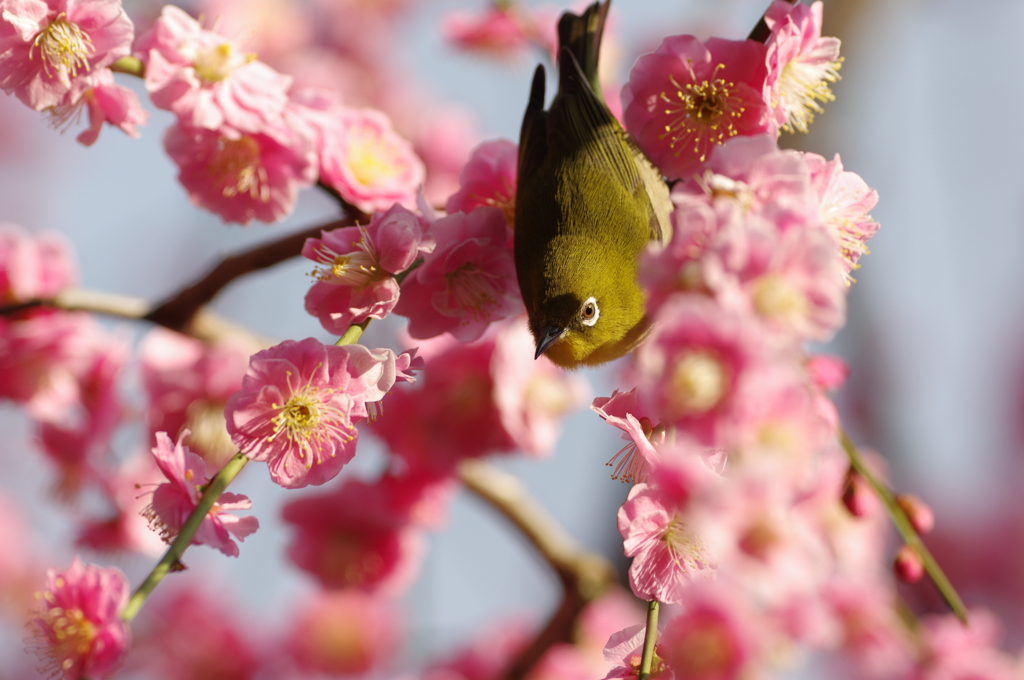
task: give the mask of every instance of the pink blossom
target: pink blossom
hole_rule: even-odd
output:
[[[881,583],[854,581],[848,578],[836,578],[823,589],[822,598],[830,610],[833,617],[840,624],[842,649],[858,670],[867,677],[908,677],[917,651],[917,641],[913,638],[893,606],[894,593],[891,586],[886,586]]]
[[[169,157],[179,166],[179,181],[184,185],[193,203],[219,215],[224,221],[245,224],[254,219],[264,222],[274,222],[288,215],[293,209],[299,188],[313,182],[316,177],[315,156],[307,139],[282,125],[265,127],[263,132],[233,136],[212,130],[186,127],[179,124],[169,128],[163,141]]]
[[[702,43],[691,35],[667,37],[655,52],[641,56],[634,65],[622,94],[626,127],[651,159],[669,179],[688,178],[697,171],[715,146],[735,136],[775,132],[774,124],[762,96],[767,75],[764,46],[754,41],[732,41],[714,38]]]
[[[166,5],[151,30],[138,38],[134,50],[146,65],[145,82],[154,104],[175,114],[181,126],[216,131],[229,138],[264,132],[272,125],[279,123],[285,108],[291,78],[278,73],[242,50],[235,42],[215,32],[203,29],[198,22],[176,6]]]
[[[321,180],[339,192],[342,197],[364,212],[389,209],[395,202],[408,207],[415,207],[417,192],[424,182],[425,170],[422,162],[415,154],[410,143],[393,130],[391,121],[383,112],[371,109],[355,109],[343,108],[328,126],[323,129],[322,143],[319,149]]]
[[[500,210],[488,207],[478,207],[468,214],[455,213],[435,221],[432,229],[437,245],[433,252],[425,256],[423,264],[404,282],[402,296],[394,312],[410,319],[409,334],[414,338],[429,338],[448,332],[462,342],[470,342],[480,337],[491,322],[519,314],[523,311],[510,244],[511,232]]]
[[[152,451],[157,463],[168,482],[159,485],[152,493],[152,501],[144,513],[164,540],[169,543],[176,537],[202,498],[203,491],[210,481],[206,471],[206,464],[201,457],[191,451],[181,441],[190,434],[185,429],[174,444],[164,431],[156,434],[157,445]],[[238,556],[239,549],[230,536],[242,541],[259,528],[257,517],[236,517],[229,511],[250,509],[252,504],[246,496],[225,492],[219,497],[196,531],[191,543],[197,545],[209,545],[229,556]]]
[[[495,5],[486,9],[482,16],[473,16],[463,12],[454,12],[446,15],[441,29],[445,39],[456,48],[468,52],[494,57],[499,59],[510,60],[520,56],[533,44],[546,44],[539,22],[527,13],[524,8],[514,5],[503,6]]]
[[[287,0],[248,0],[244,3],[239,3],[234,0],[203,0],[195,6],[200,15],[215,19],[217,32],[225,36],[244,37],[245,46],[252,52],[258,53],[263,61],[273,64],[293,53],[306,49],[314,42],[315,18],[308,8]]]
[[[850,275],[853,270],[859,268],[858,262],[861,256],[869,252],[866,243],[878,230],[880,225],[871,218],[869,212],[876,205],[878,198],[877,192],[871,188],[855,173],[844,171],[838,153],[831,162],[810,152],[803,155],[810,171],[812,189],[817,198],[818,214],[821,221],[836,237],[847,284],[855,281]]]
[[[79,402],[77,375],[85,368],[92,345],[87,339],[99,332],[97,323],[91,315],[83,313],[45,312],[32,314],[25,318],[10,320],[0,317],[0,396],[27,405],[30,415],[37,419],[56,422],[66,418],[69,411],[75,408]]]
[[[459,176],[459,190],[448,198],[445,209],[448,213],[461,212],[468,213],[478,206],[492,206],[501,209],[509,226],[514,226],[514,217],[518,155],[518,145],[506,140],[501,139],[483,143],[474,149],[470,158],[463,168]]]
[[[626,501],[618,511],[617,525],[624,542],[624,555],[633,558],[629,573],[630,584],[635,596],[645,600],[657,600],[664,603],[676,603],[682,601],[688,585],[695,579],[710,576],[716,561],[701,539],[687,523],[685,503],[680,503],[677,495],[667,493],[656,487],[641,483],[632,488]],[[696,487],[705,473],[700,462],[691,461],[688,466],[689,486]]]
[[[314,576],[327,588],[357,588],[363,591],[395,596],[405,591],[415,578],[426,549],[425,538],[406,512],[399,511],[389,499],[390,490],[354,479],[347,479],[326,493],[304,496],[285,505],[283,509],[283,520],[292,526],[295,533],[288,549],[288,556],[295,565]]]
[[[148,399],[147,419],[151,438],[160,430],[175,438],[184,430],[191,430],[187,443],[191,450],[201,456],[212,469],[219,469],[237,451],[227,432],[224,410],[228,398],[240,388],[252,351],[238,342],[226,340],[213,344],[204,343],[179,333],[157,327],[148,333],[139,345],[142,383]]]
[[[775,0],[765,14],[765,21],[772,31],[766,44],[769,75],[766,84],[767,99],[771,102],[776,122],[785,130],[807,132],[815,114],[824,112],[818,102],[832,101],[834,97],[828,85],[839,80],[838,71],[842,62],[839,56],[840,42],[837,38],[821,37],[823,4],[815,1],[810,7],[801,3],[791,3],[784,0]]]
[[[399,621],[393,605],[384,599],[353,590],[318,593],[302,605],[292,628],[287,645],[292,657],[303,670],[334,675],[361,675],[386,664],[397,650],[399,639]]]
[[[38,607],[28,626],[36,638],[38,653],[47,661],[52,674],[68,680],[78,680],[85,677],[101,679],[110,677],[124,665],[130,643],[130,632],[126,623],[121,620],[120,611],[128,603],[129,583],[121,570],[83,564],[76,556],[66,570],[48,569],[45,589],[41,594]]]
[[[909,676],[915,680],[950,680],[964,678],[975,678],[987,680],[1012,680],[1019,677],[1019,661],[997,647],[1003,636],[999,620],[989,611],[970,611],[970,626],[965,626],[951,614],[929,616],[924,618],[923,652],[918,668]]]
[[[6,305],[38,299],[48,299],[57,295],[60,291],[77,283],[76,263],[70,243],[58,232],[42,232],[35,235],[12,223],[0,222],[0,301]]]
[[[664,440],[664,428],[652,421],[653,410],[647,405],[636,387],[626,392],[614,391],[611,397],[599,397],[594,399],[591,408],[610,424],[624,432],[620,437],[628,442],[606,465],[615,467],[611,477],[626,483],[646,482],[650,466],[656,459],[655,444]]]
[[[76,544],[97,551],[117,554],[128,551],[158,558],[168,547],[151,528],[143,514],[148,506],[152,494],[139,492],[143,488],[154,488],[166,479],[149,452],[142,452],[133,456],[114,471],[106,473],[98,479],[112,508],[112,512],[86,519],[80,523]]]
[[[458,487],[458,483],[454,476],[425,469],[416,469],[400,473],[390,472],[381,477],[377,485],[388,508],[397,516],[407,517],[415,524],[425,528],[442,529],[447,520],[447,510]]]
[[[646,635],[646,626],[642,624],[636,624],[616,632],[610,636],[604,650],[605,658],[612,666],[603,680],[626,679],[636,678],[639,674],[644,642]],[[671,676],[670,672],[664,665],[660,657],[655,652],[649,678],[668,680]]]
[[[13,94],[32,109],[41,110],[57,106],[69,95],[75,102],[83,90],[95,84],[92,79],[95,74],[129,53],[135,28],[118,0],[4,0],[0,5],[0,89]]]
[[[472,642],[441,662],[430,666],[423,674],[423,680],[495,680],[502,677],[517,657],[524,650],[535,635],[533,623],[517,618],[504,618],[496,623],[492,622],[482,631],[477,631]]]
[[[348,227],[322,232],[322,239],[308,238],[303,248],[303,256],[319,264],[312,274],[317,281],[306,295],[306,311],[320,319],[322,327],[340,336],[352,325],[368,318],[382,319],[390,313],[398,302],[400,291],[394,276],[408,269],[421,254],[433,249],[433,241],[427,234],[429,223],[398,204],[386,212],[375,214],[366,226]]]
[[[751,393],[741,388],[765,363],[762,332],[747,316],[720,306],[702,296],[683,294],[672,298],[660,309],[651,335],[635,354],[641,379],[640,387],[648,396],[662,424],[676,426],[686,435],[707,446],[728,447],[738,437],[740,397]]]
[[[50,110],[53,122],[59,125],[68,124],[80,117],[83,108],[88,111],[89,127],[76,136],[77,141],[86,146],[90,146],[97,140],[104,122],[117,127],[134,139],[140,136],[136,126],[147,123],[148,113],[142,107],[136,94],[129,88],[115,84],[111,70],[102,70],[92,76],[92,84],[76,97],[69,93],[61,103]]]
[[[354,454],[358,433],[354,423],[368,416],[367,403],[381,400],[396,381],[396,356],[388,349],[370,350],[361,345],[336,346],[323,344],[311,337],[298,342],[289,340],[253,355],[240,390],[227,401],[226,412],[228,431],[237,447],[253,460],[268,463],[272,480],[287,488],[320,485],[334,478]]]
[[[423,161],[426,167],[426,176],[423,192],[430,205],[444,205],[449,196],[458,190],[460,173],[481,136],[476,115],[472,110],[463,105],[447,103],[433,106],[425,115],[414,116],[412,121],[403,120],[404,130],[410,125],[414,126],[411,135],[416,153]]]
[[[148,602],[140,617],[146,624],[139,627],[133,646],[133,663],[139,659],[150,677],[165,680],[193,680],[199,678],[216,678],[220,680],[251,680],[257,676],[261,667],[261,657],[267,656],[266,641],[256,641],[257,623],[251,615],[243,621],[237,619],[237,606],[226,596],[229,589],[214,587],[208,583],[203,589],[167,584],[161,586],[158,596]]]
[[[756,628],[756,620],[744,605],[736,593],[731,593],[725,587],[712,586],[696,590],[687,601],[683,612],[668,622],[658,642],[657,652],[674,677],[696,680],[739,680],[747,675],[746,671],[756,660],[760,638]]]

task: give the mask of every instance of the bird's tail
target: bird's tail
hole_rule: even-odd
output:
[[[566,51],[574,57],[596,97],[603,102],[598,70],[601,41],[610,4],[609,0],[590,5],[581,16],[568,12],[562,15],[558,25],[559,43],[559,83],[565,83],[571,77],[572,63],[565,55]]]

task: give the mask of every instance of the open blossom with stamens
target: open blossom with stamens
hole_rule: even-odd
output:
[[[433,248],[433,239],[426,235],[430,225],[425,220],[399,205],[395,205],[385,213],[377,213],[366,226],[348,227],[322,232],[322,239],[308,238],[301,254],[319,265],[311,275],[318,280],[306,295],[305,304],[307,312],[317,317],[327,331],[340,335],[352,324],[371,318],[382,319],[390,313],[399,299],[400,290],[394,276],[408,269],[420,254]]]
[[[878,230],[880,225],[872,219],[869,213],[878,201],[877,192],[869,187],[859,175],[844,170],[838,153],[830,162],[813,153],[805,153],[804,158],[809,168],[811,188],[818,200],[818,215],[822,222],[837,238],[840,251],[840,261],[845,273],[845,280],[848,285],[854,281],[851,275],[852,270],[859,268],[858,262],[861,256],[869,252],[866,243]]]
[[[288,102],[287,91],[291,83],[291,77],[279,73],[256,59],[255,55],[245,52],[232,40],[215,32],[203,29],[198,22],[178,7],[166,5],[151,30],[139,37],[134,49],[146,66],[145,82],[154,105],[174,113],[182,124],[191,127],[231,132],[232,137],[242,133],[258,133],[264,131],[267,125],[279,121]]]
[[[309,140],[281,125],[266,129],[261,133],[233,136],[214,130],[186,127],[179,124],[169,128],[163,141],[168,154],[179,167],[179,180],[186,188],[193,203],[219,215],[224,221],[245,224],[254,219],[264,222],[273,222],[286,216],[293,210],[299,187],[313,183],[316,177],[315,158]]]
[[[611,397],[596,397],[591,406],[606,422],[623,431],[622,439],[629,441],[606,465],[614,466],[612,477],[626,483],[637,483],[647,481],[649,468],[656,456],[655,443],[664,440],[664,428],[650,420],[655,411],[644,403],[637,387],[627,392],[614,391]]]
[[[105,69],[94,74],[90,86],[80,93],[68,92],[60,104],[50,109],[51,121],[55,126],[62,128],[70,125],[81,117],[83,110],[88,112],[89,126],[76,137],[77,141],[86,146],[90,146],[97,140],[104,122],[117,127],[134,139],[138,137],[137,126],[148,121],[148,113],[142,107],[136,94],[130,89],[115,83],[112,71]]]
[[[510,244],[511,232],[501,211],[496,208],[480,206],[468,214],[454,213],[436,221],[431,228],[437,244],[433,252],[425,256],[423,264],[404,282],[402,296],[394,312],[410,319],[409,333],[413,338],[426,339],[448,332],[464,343],[479,339],[491,322],[519,314],[523,311]]]
[[[401,375],[396,370],[396,355],[389,349],[371,350],[361,345],[336,346],[323,344],[311,337],[301,341],[287,341],[253,355],[241,389],[228,400],[225,411],[228,431],[237,447],[253,460],[268,463],[272,480],[288,489],[322,484],[335,477],[354,454],[358,433],[354,423],[368,416],[367,403],[380,401]]]
[[[157,446],[152,449],[156,463],[169,481],[159,485],[153,490],[151,503],[143,513],[167,543],[176,537],[202,498],[203,490],[211,481],[206,472],[206,463],[199,455],[189,450],[182,442],[191,433],[186,428],[174,444],[165,431],[156,433]],[[198,545],[209,545],[229,556],[238,556],[239,550],[231,535],[241,541],[259,528],[257,517],[237,517],[229,511],[251,509],[251,501],[244,495],[223,492],[195,532],[192,543]]]
[[[669,179],[689,178],[707,158],[714,147],[737,135],[750,135],[775,131],[774,120],[770,115],[762,94],[767,74],[764,45],[754,41],[735,41],[713,38],[704,43],[689,35],[667,37],[655,52],[641,56],[635,63],[622,93],[625,125],[644,151]]]
[[[70,92],[75,100],[90,83],[90,77],[129,53],[135,27],[124,11],[119,0],[3,0],[0,5],[0,88],[9,94],[13,93],[27,105],[38,111],[59,105]]]
[[[425,170],[423,163],[416,155],[410,142],[394,131],[390,119],[381,111],[370,109],[353,109],[341,107],[333,122],[323,128],[323,142],[319,149],[321,178],[323,182],[337,190],[342,197],[364,212],[387,209],[396,203],[415,208],[417,192],[424,182]]]
[[[129,582],[120,570],[82,563],[76,556],[66,570],[48,569],[45,590],[38,594],[39,605],[28,625],[35,638],[37,651],[46,662],[51,677],[59,677],[65,680],[77,680],[88,677],[100,680],[114,675],[125,662],[130,644],[130,630],[119,614],[128,601]]]
[[[833,101],[834,97],[828,85],[839,80],[838,72],[843,60],[839,57],[840,40],[833,37],[821,37],[823,4],[819,1],[809,6],[799,2],[793,4],[785,0],[775,0],[764,15],[765,21],[772,31],[766,45],[769,74],[766,84],[766,90],[777,122],[783,130],[806,132],[815,114],[824,112],[819,102]]]

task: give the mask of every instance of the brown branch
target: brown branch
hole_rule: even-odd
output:
[[[529,645],[524,649],[505,673],[505,680],[522,680],[552,645],[572,641],[575,622],[584,607],[603,593],[616,579],[614,569],[603,557],[588,552],[581,548],[544,509],[531,497],[518,479],[479,460],[465,460],[458,467],[459,478],[471,491],[498,511],[516,527],[556,572],[564,590],[563,599],[545,626]]]
[[[753,40],[764,44],[772,34],[762,14],[762,17],[748,36],[748,40]],[[801,0],[787,0],[791,4],[795,4]]]
[[[227,285],[239,277],[258,270],[271,267],[300,254],[306,239],[320,237],[320,232],[353,225],[367,219],[365,214],[353,208],[343,218],[287,236],[277,240],[225,258],[204,276],[154,307],[144,318],[149,321],[177,330],[183,329],[201,307],[209,302]]]

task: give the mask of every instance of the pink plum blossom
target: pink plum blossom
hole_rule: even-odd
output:
[[[72,101],[76,101],[84,90],[95,85],[94,76],[119,59],[129,54],[135,28],[118,0],[3,0],[0,5],[0,89],[14,95],[36,111],[58,106],[70,95]]]
[[[606,465],[614,467],[611,477],[626,483],[641,483],[647,481],[650,465],[654,463],[656,456],[655,444],[664,441],[664,430],[659,423],[652,422],[653,409],[648,406],[636,387],[626,392],[614,391],[611,397],[599,397],[594,399],[591,408],[610,424],[624,432],[620,437],[628,442]]]
[[[869,213],[878,201],[877,192],[871,188],[855,173],[844,171],[838,153],[831,162],[808,152],[803,156],[810,170],[811,186],[818,200],[818,214],[822,223],[834,234],[839,244],[842,265],[847,285],[853,282],[851,271],[860,267],[858,263],[861,256],[869,252],[866,243],[878,230],[880,225],[872,219]]]
[[[459,190],[448,198],[445,209],[448,213],[461,212],[468,213],[478,206],[492,206],[501,209],[509,226],[513,228],[514,222],[518,153],[517,145],[507,140],[500,139],[483,143],[474,149],[470,158],[463,168],[459,176]]]
[[[303,256],[319,264],[312,274],[317,281],[306,295],[306,311],[319,318],[323,328],[340,336],[352,325],[370,318],[382,319],[392,311],[399,298],[399,285],[394,276],[408,269],[421,254],[433,249],[433,241],[427,234],[430,225],[425,220],[399,205],[395,205],[387,212],[375,214],[366,226],[348,227],[322,232],[322,239],[308,238],[303,248]]]
[[[413,338],[426,339],[448,332],[462,342],[470,342],[480,337],[492,322],[518,314],[523,311],[510,244],[511,232],[500,209],[488,207],[478,207],[468,214],[455,213],[435,221],[432,230],[437,245],[432,253],[425,255],[423,264],[404,281],[402,296],[394,312],[410,319],[409,333]]]
[[[151,30],[138,38],[134,49],[146,66],[145,83],[154,104],[175,114],[183,127],[211,130],[230,138],[265,132],[269,126],[279,124],[288,100],[287,93],[292,78],[277,72],[244,51],[233,41],[213,31],[203,29],[198,22],[176,6],[166,5]]]
[[[317,578],[325,588],[355,588],[368,592],[396,596],[405,591],[416,576],[426,550],[425,538],[410,516],[390,500],[391,491],[385,487],[347,478],[343,483],[325,493],[304,496],[285,505],[282,512],[284,521],[292,526],[294,533],[287,555],[295,565]]]
[[[493,5],[486,10],[482,16],[474,16],[458,11],[445,16],[441,31],[449,43],[460,50],[505,59],[510,59],[520,56],[538,36],[538,29],[526,14],[516,5],[501,6]]]
[[[658,487],[642,483],[633,486],[626,501],[618,511],[617,525],[624,542],[624,555],[633,558],[629,573],[630,584],[635,596],[645,600],[656,600],[666,603],[676,603],[682,601],[688,585],[696,579],[708,577],[713,573],[715,558],[689,524],[686,513],[689,497],[711,474],[696,457],[675,467],[685,478],[686,494],[669,493]]]
[[[324,128],[319,152],[321,181],[335,189],[346,200],[367,214],[377,210],[386,210],[396,203],[412,208],[416,203],[416,195],[424,181],[425,171],[422,161],[416,156],[410,143],[395,132],[388,116],[379,110],[342,108],[328,126]]]
[[[402,120],[405,126],[414,125],[410,134],[416,152],[426,165],[426,177],[422,191],[430,205],[444,205],[449,196],[458,190],[460,173],[481,137],[475,112],[463,105],[448,103],[433,106],[425,116],[417,116],[411,121]]]
[[[227,401],[226,412],[228,431],[237,447],[253,460],[268,463],[272,480],[286,488],[320,485],[335,477],[354,454],[358,433],[354,424],[368,415],[367,404],[382,399],[398,377],[395,354],[389,349],[371,350],[361,345],[336,346],[323,344],[311,337],[298,342],[289,340],[253,355],[240,390]]]
[[[610,636],[604,650],[605,658],[612,666],[603,680],[611,680],[620,679],[627,680],[639,676],[643,648],[646,635],[646,626],[642,624],[637,624],[618,631]],[[655,652],[649,676],[652,680],[656,679],[667,680],[672,677],[659,656]]]
[[[227,399],[240,388],[252,351],[241,343],[225,339],[214,344],[204,343],[179,333],[158,327],[149,332],[141,342],[138,350],[141,366],[142,385],[148,398],[147,420],[151,438],[160,430],[175,438],[185,429],[192,431],[186,443],[190,449],[202,457],[212,469],[219,469],[237,451],[227,432],[224,410]]]
[[[282,125],[264,127],[263,132],[231,136],[215,130],[185,127],[179,124],[169,128],[163,141],[169,157],[179,166],[179,180],[187,190],[193,203],[219,215],[224,221],[246,224],[253,219],[269,223],[283,218],[293,210],[299,188],[316,180],[315,157],[309,140]]]
[[[151,498],[151,493],[139,493],[142,488],[152,489],[166,480],[150,452],[139,452],[121,465],[114,471],[105,473],[99,480],[111,508],[109,512],[85,519],[80,524],[75,544],[97,551],[118,554],[128,551],[158,558],[168,547],[152,529],[144,514]]]
[[[658,168],[670,179],[687,179],[699,169],[714,147],[733,137],[775,132],[774,123],[762,95],[767,76],[764,45],[755,41],[735,41],[713,38],[704,43],[689,34],[667,37],[655,52],[641,56],[634,65],[622,93],[622,98],[626,127]]]
[[[839,80],[838,72],[843,60],[839,57],[840,42],[837,38],[821,37],[823,4],[815,1],[810,7],[802,3],[791,3],[784,0],[775,0],[765,14],[765,21],[772,32],[766,44],[769,75],[766,84],[767,100],[771,102],[777,124],[784,130],[806,132],[815,114],[824,112],[818,102],[832,101],[834,97],[828,85]]]
[[[144,513],[168,544],[176,537],[202,498],[203,491],[210,481],[205,461],[181,442],[190,434],[185,429],[174,444],[164,431],[156,434],[157,446],[152,449],[157,464],[168,481],[159,485],[153,490],[151,504]],[[252,516],[237,517],[229,511],[251,509],[251,502],[245,495],[223,492],[203,520],[192,539],[193,544],[210,546],[229,556],[237,557],[240,551],[231,536],[241,541],[258,529],[258,519]]]
[[[386,664],[397,650],[399,639],[399,620],[393,604],[384,599],[351,589],[318,593],[302,605],[292,628],[287,645],[292,657],[302,670],[335,675],[360,675]]]
[[[89,126],[77,136],[77,142],[89,147],[97,140],[104,123],[117,127],[129,136],[135,138],[140,137],[136,126],[147,123],[148,113],[142,107],[136,94],[130,89],[115,83],[112,71],[104,70],[94,74],[92,85],[83,91],[75,101],[70,92],[60,104],[50,111],[56,124],[69,123],[80,116],[82,108],[88,112]]]
[[[62,290],[77,283],[76,263],[71,246],[63,236],[56,232],[43,232],[33,235],[18,225],[0,221],[0,303],[10,304],[54,297]]]
[[[113,676],[125,662],[130,644],[130,630],[119,613],[128,602],[129,582],[120,570],[82,563],[76,556],[66,570],[48,569],[45,589],[41,594],[37,609],[29,623],[29,628],[35,637],[39,655],[46,660],[53,675],[68,680],[88,678],[104,679]]]

